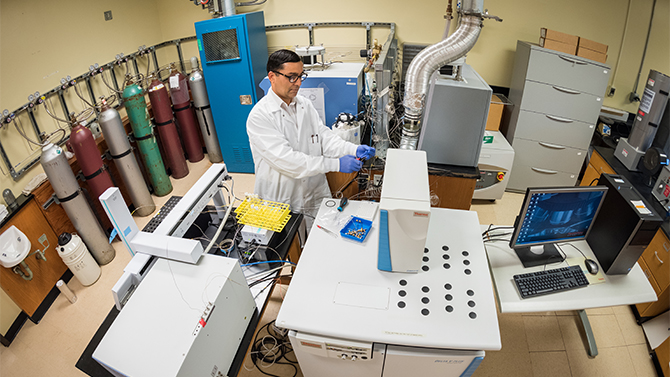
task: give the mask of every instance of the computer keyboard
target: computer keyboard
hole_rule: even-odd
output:
[[[514,281],[522,298],[528,298],[553,293],[580,288],[590,284],[580,266],[570,266],[554,269],[534,272],[526,274],[514,275]]]

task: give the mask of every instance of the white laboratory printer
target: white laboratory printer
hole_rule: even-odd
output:
[[[501,344],[491,279],[476,212],[430,208],[430,220],[417,271],[412,273],[384,271],[378,267],[380,224],[380,212],[375,215],[371,229],[363,242],[347,239],[314,227],[304,249],[276,321],[276,325],[289,330],[289,337],[304,377],[335,377],[348,376],[365,377],[450,376],[470,376],[482,361],[486,350],[500,350]],[[364,206],[367,213],[369,203],[351,201],[341,216],[358,215]],[[388,155],[384,183],[396,181],[390,176],[403,173],[391,165],[392,156]],[[325,199],[315,221],[318,225],[333,210]],[[415,177],[416,166],[408,170],[406,166],[401,169],[411,177]],[[421,151],[401,151],[405,153],[426,153]],[[408,179],[405,185],[415,185]],[[387,236],[393,242],[394,234]]]

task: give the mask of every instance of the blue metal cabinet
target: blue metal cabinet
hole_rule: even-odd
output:
[[[246,129],[247,117],[252,108],[262,96],[259,84],[266,74],[265,69],[268,57],[267,42],[263,12],[255,12],[207,20],[195,23],[196,34],[203,71],[214,120],[224,161],[229,172],[246,173],[254,173],[254,165]]]

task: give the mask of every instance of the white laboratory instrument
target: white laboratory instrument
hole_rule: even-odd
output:
[[[491,279],[476,212],[432,208],[428,233],[418,273],[408,274],[381,271],[377,269],[379,215],[375,219],[369,235],[363,243],[341,239],[335,240],[324,232],[311,232],[276,321],[278,326],[291,330],[290,339],[304,377],[329,377],[354,376],[358,377],[435,376],[470,376],[483,357],[485,350],[500,350],[501,343]],[[359,202],[351,201],[343,214],[356,214]],[[319,215],[329,211],[323,202]]]
[[[315,69],[307,70],[308,78],[302,82],[299,94],[311,100],[324,124],[330,128],[336,122],[340,113],[358,114],[359,98],[365,86],[364,75],[363,71],[365,63],[343,62],[331,64],[323,68],[315,64]],[[266,76],[258,86],[267,94],[271,86],[268,78]]]
[[[257,307],[236,259],[207,254],[202,256],[196,265],[164,259],[159,259],[115,320],[93,353],[93,358],[115,376],[156,377],[226,376],[250,321]]]
[[[428,162],[432,163],[471,167],[476,167],[480,153],[492,95],[492,89],[470,65],[463,64],[459,71],[463,74],[461,78],[442,75],[435,71],[430,80],[430,86],[426,101],[425,110],[423,117],[423,131],[419,137],[418,148],[427,152]]]
[[[248,225],[244,225],[241,231],[242,237],[244,241],[249,242],[254,242],[259,245],[267,245],[270,241],[274,233],[274,231]]]
[[[514,160],[514,150],[500,131],[486,131],[486,136],[491,136],[493,140],[492,143],[486,143],[482,144],[481,151],[479,155],[478,166],[480,177],[477,181],[472,199],[479,199],[492,200],[501,199],[505,191]]]
[[[430,198],[426,152],[414,150],[388,149],[380,202],[380,225],[378,259],[378,269],[383,271],[406,272],[415,273],[419,271],[431,215]]]
[[[108,217],[122,242],[132,256],[136,255],[130,243],[130,242],[137,234],[139,232],[139,228],[135,222],[128,208],[118,187],[110,187],[98,197],[105,212]]]
[[[155,256],[192,263],[197,263],[204,251],[200,241],[181,238],[191,226],[204,207],[212,200],[217,207],[221,208],[225,205],[221,190],[221,184],[228,176],[226,165],[222,163],[212,165],[180,200],[165,218],[161,222],[152,233],[134,230],[128,222],[129,211],[126,206],[117,204],[118,199],[112,192],[106,196],[101,196],[101,201],[112,223],[122,237],[124,243],[133,257],[124,270],[124,273],[112,289],[116,307],[120,310],[147,273],[155,260],[151,256]],[[212,213],[212,224],[219,224],[221,220],[219,213]]]
[[[652,194],[660,203],[666,211],[670,210],[670,167],[664,166],[659,175],[657,179],[655,184],[652,189]]]

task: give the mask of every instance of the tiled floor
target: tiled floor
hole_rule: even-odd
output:
[[[554,377],[564,376],[651,377],[656,376],[649,355],[642,329],[636,325],[632,312],[627,306],[587,310],[600,353],[595,359],[587,356],[578,318],[575,312],[556,312],[521,314],[499,314],[502,350],[488,353],[474,376]],[[110,289],[120,276],[131,256],[117,240],[114,244],[117,254],[110,264],[102,267],[103,272],[99,281],[89,287],[83,287],[75,278],[68,284],[78,297],[76,304],[71,304],[63,297],[59,296],[38,326],[28,321],[8,349],[0,346],[0,377],[29,376],[72,377],[85,375],[74,366],[90,339],[113,305]],[[507,193],[495,203],[484,201],[473,204],[472,210],[478,212],[480,223],[511,224],[519,209],[523,195]],[[206,158],[201,162],[189,165],[190,173],[187,177],[173,182],[174,188],[172,195],[182,195],[209,166]],[[272,320],[277,313],[287,286],[277,286],[261,323]],[[237,197],[253,191],[254,175],[234,174],[234,190]],[[277,375],[291,377],[294,371],[291,367],[274,365],[263,370]],[[263,376],[247,358],[240,376],[249,377]],[[154,198],[158,209],[169,198]],[[135,218],[141,229],[150,218]]]

